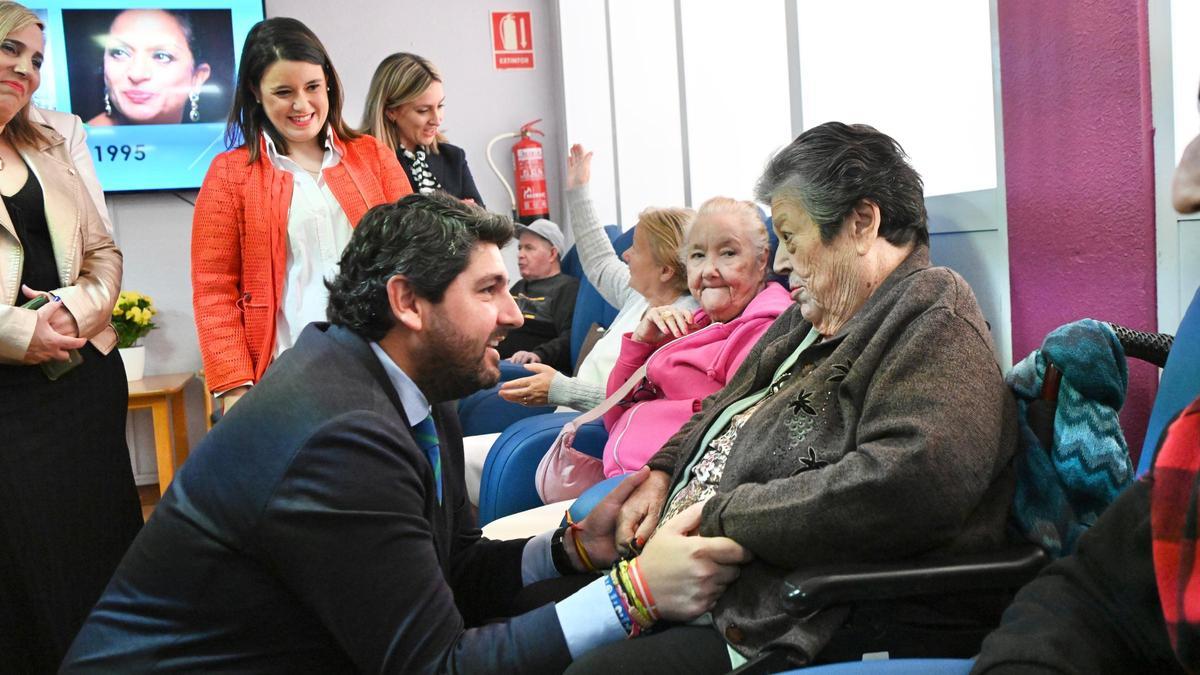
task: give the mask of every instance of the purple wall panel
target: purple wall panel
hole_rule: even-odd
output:
[[[1154,185],[1147,12],[1145,0],[1091,0],[1075,2],[1045,2],[1041,0],[999,0],[998,8],[1007,194],[1014,358],[1020,359],[1038,346],[1045,335],[1059,325],[1084,317],[1113,321],[1142,330],[1157,329]],[[1131,449],[1140,447],[1157,383],[1154,368],[1139,363],[1131,368],[1129,395],[1121,418]]]

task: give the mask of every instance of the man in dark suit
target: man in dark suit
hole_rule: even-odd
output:
[[[467,502],[462,474],[461,433],[452,400],[498,380],[498,343],[522,318],[510,295],[499,249],[513,237],[511,222],[443,196],[410,195],[394,205],[378,206],[365,215],[341,259],[339,275],[329,284],[329,324],[311,324],[237,407],[214,428],[183,467],[91,614],[63,664],[64,672],[227,671],[270,672],[556,672],[577,655],[627,633],[601,576],[570,597],[501,622],[483,623],[510,614],[510,602],[527,585],[585,569],[582,553],[599,565],[615,559],[613,524],[619,503],[645,475],[626,481],[580,525],[523,541],[482,540]],[[688,537],[686,524],[653,540],[638,561],[663,617],[685,620],[705,611],[734,576],[746,552],[727,538]]]

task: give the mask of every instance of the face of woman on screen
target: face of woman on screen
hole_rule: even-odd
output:
[[[270,124],[291,144],[315,143],[320,130],[325,126],[329,108],[328,87],[324,71],[321,65],[307,62],[281,60],[275,62],[265,70],[256,92]]]
[[[433,81],[422,94],[412,100],[397,106],[387,111],[388,118],[396,125],[401,141],[405,148],[412,150],[419,146],[429,146],[436,138],[443,120],[444,98],[444,89],[441,82]]]
[[[106,37],[104,59],[104,76],[109,102],[115,116],[119,113],[123,123],[140,124],[177,124],[182,122],[190,102],[189,95],[198,92],[211,73],[208,64],[196,65],[184,28],[174,16],[161,10],[125,10],[115,18]]]
[[[0,43],[0,126],[6,123],[28,104],[33,93],[40,84],[40,68],[43,60],[44,38],[40,29],[34,24],[22,29],[10,32]]]

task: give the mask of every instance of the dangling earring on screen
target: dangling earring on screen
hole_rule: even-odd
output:
[[[104,108],[106,115],[111,117],[113,112],[107,88],[106,87],[104,95]]]
[[[190,107],[190,111],[188,115],[191,122],[198,122],[200,116],[198,108],[199,94],[196,90],[189,93]]]

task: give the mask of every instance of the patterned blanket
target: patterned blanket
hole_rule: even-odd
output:
[[[1086,318],[1051,331],[1041,347],[1015,366],[1006,378],[1018,401],[1021,439],[1024,450],[1017,458],[1017,482],[1012,516],[1019,533],[1057,558],[1071,553],[1079,537],[1131,481],[1134,473],[1118,417],[1125,395],[1128,377],[1125,353],[1115,333],[1107,324]],[[1052,448],[1044,448],[1028,422],[1028,407],[1038,398],[1049,362],[1062,373],[1054,419]]]

